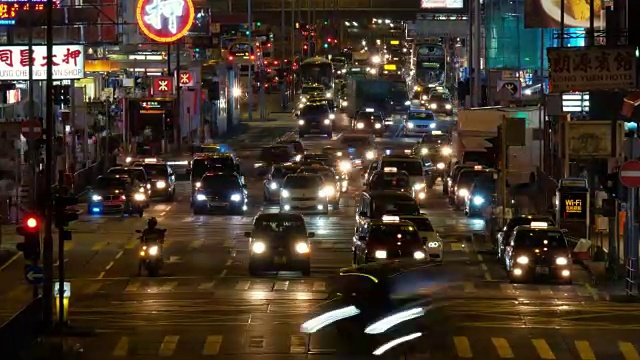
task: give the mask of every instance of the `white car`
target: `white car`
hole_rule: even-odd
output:
[[[286,177],[281,187],[280,198],[280,211],[285,212],[295,210],[301,210],[319,212],[327,214],[329,205],[328,195],[324,188],[324,182],[322,176],[315,174],[294,174]]]
[[[435,230],[427,217],[423,215],[417,216],[400,216],[400,219],[412,222],[418,229],[421,238],[425,243],[429,259],[436,261],[443,261],[443,244],[441,239]]]
[[[414,134],[430,133],[437,129],[437,119],[434,113],[430,110],[423,110],[411,109],[407,114],[407,118],[404,125],[404,135],[407,136]]]

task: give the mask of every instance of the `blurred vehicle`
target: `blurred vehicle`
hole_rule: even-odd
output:
[[[175,195],[175,187],[176,181],[174,172],[167,164],[156,159],[147,159],[143,162],[135,162],[131,165],[134,167],[142,167],[150,180],[151,187],[150,191],[150,195],[152,198],[156,197],[160,197],[167,201],[172,201]]]
[[[485,168],[480,166],[474,166],[474,168],[464,169],[458,174],[458,177],[455,183],[455,187],[453,193],[449,193],[449,199],[450,205],[453,205],[456,210],[460,210],[464,207],[466,199],[470,194],[471,186],[478,181],[492,181],[497,174],[497,170]]]
[[[343,135],[338,139],[342,151],[346,151],[346,154],[351,161],[353,167],[359,168],[366,166],[378,157],[377,150],[373,136],[366,134],[343,133]]]
[[[363,231],[359,232],[354,236],[353,255],[353,262],[355,265],[364,264],[375,261],[408,258],[418,260],[425,260],[428,252],[424,245],[419,232],[415,225],[411,222],[402,220],[397,216],[384,215],[381,220],[371,220]]]
[[[192,189],[198,187],[201,179],[207,172],[216,172],[235,173],[242,176],[240,165],[237,158],[233,155],[229,153],[222,153],[218,154],[198,154],[192,161],[191,179]]]
[[[494,242],[497,252],[497,257],[500,262],[504,263],[504,256],[506,249],[516,227],[521,226],[528,226],[535,222],[539,226],[543,223],[550,227],[556,226],[555,222],[552,217],[541,215],[520,215],[510,219],[507,223],[504,228],[499,231]]]
[[[306,103],[297,116],[298,120],[298,134],[301,139],[308,134],[315,133],[325,134],[330,139],[333,133],[333,122],[331,118],[332,113],[326,103]]]
[[[380,170],[376,170],[371,177],[371,178],[366,187],[368,191],[372,191],[393,190],[413,194],[413,189],[410,177],[406,171],[399,171],[395,168],[385,168]]]
[[[263,147],[260,152],[258,159],[254,165],[254,168],[258,169],[258,175],[262,176],[268,172],[273,165],[282,164],[288,163],[295,159],[294,154],[290,151],[290,147],[285,144],[277,144]]]
[[[286,176],[297,173],[301,166],[298,164],[291,163],[289,164],[280,164],[272,166],[271,170],[264,180],[264,199],[265,203],[274,202],[279,202],[281,189],[283,183]]]
[[[239,175],[235,173],[223,172],[219,173],[215,172],[207,172],[200,180],[198,185],[195,190],[193,198],[193,214],[198,215],[207,214],[213,212],[218,212],[233,214],[243,214],[247,209],[247,201],[248,199],[246,187]]]
[[[304,210],[328,214],[328,198],[324,188],[324,180],[320,175],[314,174],[293,174],[286,177],[281,187],[280,202],[280,212],[286,212],[296,210]]]
[[[321,176],[323,181],[323,191],[333,209],[339,209],[342,189],[340,180],[333,169],[326,166],[313,165],[309,166],[303,166],[298,170],[297,174],[316,174]]]
[[[327,92],[322,85],[316,84],[304,84],[300,92],[300,102],[304,104],[308,101],[310,97],[317,96],[326,96]]]
[[[428,258],[438,261],[442,261],[444,253],[442,240],[434,228],[426,215],[421,214],[416,216],[399,216],[400,220],[410,221],[412,223],[417,227],[424,245],[428,253]]]
[[[497,199],[496,186],[496,179],[489,180],[487,179],[482,179],[474,182],[465,201],[464,212],[467,217],[478,216],[482,216],[485,209],[495,203]]]
[[[352,121],[352,126],[354,131],[359,132],[363,132],[376,135],[374,136],[383,136],[386,132],[386,128],[384,123],[384,119],[381,113],[377,112],[370,108],[367,108],[362,111],[358,111],[355,115],[355,117]]]
[[[295,160],[298,161],[301,159],[305,152],[305,150],[304,146],[300,140],[294,139],[284,139],[277,141],[277,144],[281,144],[286,145],[289,147],[291,153],[295,155]]]
[[[453,113],[453,105],[449,94],[438,92],[431,95],[428,101],[429,102],[424,104],[427,108],[435,113],[442,113],[452,117]]]
[[[113,167],[108,170],[107,175],[127,176],[131,179],[134,186],[138,187],[142,187],[145,189],[144,193],[147,198],[150,198],[152,186],[151,181],[144,168],[140,167],[126,166],[120,167]]]
[[[411,184],[413,188],[413,194],[416,199],[421,202],[426,201],[426,186],[424,174],[425,172],[422,161],[417,157],[409,155],[385,155],[380,160],[379,168],[382,169],[388,168],[395,169],[399,172],[404,171],[410,176]]]
[[[136,214],[142,217],[144,213],[144,209],[148,206],[147,190],[138,183],[134,182],[128,175],[108,175],[98,177],[89,189],[88,202],[88,214],[100,214],[113,212],[130,215]]]
[[[443,187],[443,195],[448,196],[454,191],[456,181],[460,172],[465,169],[470,169],[475,167],[478,165],[466,164],[456,164],[451,168],[449,173],[444,180]]]
[[[408,111],[406,120],[404,126],[404,135],[408,136],[412,134],[427,133],[437,130],[437,120],[433,112],[429,110],[421,110],[413,109]]]
[[[303,155],[301,159],[300,163],[317,163],[322,164],[325,166],[332,167],[332,168],[336,166],[335,158],[332,154],[324,152],[311,152]]]
[[[393,190],[384,190],[382,191],[366,191],[362,192],[356,211],[356,225],[359,233],[362,227],[366,226],[370,220],[381,219],[383,215],[420,215],[420,209],[418,204],[411,194],[406,193]]]
[[[292,271],[300,271],[303,276],[311,276],[311,248],[309,240],[316,235],[312,232],[307,232],[304,219],[301,214],[283,213],[260,213],[255,217],[251,232],[245,232],[245,237],[249,238],[249,272],[251,276],[256,276],[263,272],[287,270]]]

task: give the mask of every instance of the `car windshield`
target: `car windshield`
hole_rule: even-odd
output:
[[[316,188],[320,188],[322,184],[322,178],[319,176],[287,176],[283,185],[283,188],[290,189],[301,189]]]
[[[287,175],[295,173],[299,170],[299,167],[277,167],[275,168],[274,168],[272,173],[271,178],[275,180],[280,180],[284,179]]]
[[[377,216],[381,216],[386,214],[393,215],[418,215],[420,211],[419,207],[416,201],[389,199],[381,199],[383,200],[376,201],[374,205],[374,212]]]
[[[125,189],[128,183],[128,180],[121,178],[99,177],[96,181],[93,187],[95,189]]]
[[[220,175],[204,176],[201,181],[201,188],[206,190],[221,189],[240,189],[241,185],[238,178],[236,176],[228,175],[224,175]]]
[[[232,45],[229,50],[232,53],[248,53],[251,51],[253,54],[252,47],[247,43],[238,43]]]
[[[212,171],[235,171],[235,163],[231,157],[217,157],[215,158],[209,158],[197,159],[193,160],[192,165],[192,175],[194,178],[198,178],[202,176],[207,172]]]
[[[108,171],[109,174],[116,175],[122,175],[132,177],[136,180],[141,182],[145,182],[146,178],[144,170],[138,169],[117,168],[113,168]]]
[[[437,93],[438,94],[434,94],[430,97],[430,101],[449,101],[450,99],[448,95],[447,94]]]
[[[134,164],[135,166],[139,166],[143,168],[148,176],[155,177],[153,176],[160,177],[167,177],[168,175],[168,169],[166,165],[162,164]]]
[[[532,222],[543,222],[547,223],[548,226],[554,226],[553,221],[547,218],[537,218],[523,217],[519,217],[510,220],[507,226],[507,231],[513,231],[514,228],[518,226],[527,226],[531,225]]]
[[[320,86],[303,86],[301,91],[302,95],[308,95],[314,93],[322,92],[324,91],[324,87]]]
[[[561,232],[552,230],[551,231],[545,230],[533,230],[518,230],[515,236],[514,243],[515,247],[538,248],[536,247],[547,248],[568,248],[566,241]]]
[[[468,170],[460,173],[457,183],[460,186],[468,186],[478,181],[483,182],[487,181],[492,179],[492,173],[485,170]]]
[[[291,155],[287,146],[281,146],[277,147],[272,147],[262,148],[259,158],[260,161],[273,162],[286,162],[291,159]]]
[[[382,118],[378,115],[371,113],[359,113],[357,116],[357,120],[368,121],[382,121]]]
[[[301,116],[310,116],[327,114],[328,116],[329,111],[328,106],[325,104],[310,104],[312,105],[308,105],[304,106],[301,112]]]
[[[430,112],[409,112],[408,117],[409,120],[435,120],[434,114]]]
[[[405,245],[413,244],[420,245],[421,241],[419,235],[416,231],[416,227],[409,225],[372,225],[369,235],[369,240],[377,242],[384,242],[395,243],[401,241],[405,242]]]
[[[414,176],[423,175],[422,165],[420,161],[411,161],[391,160],[387,160],[382,163],[384,168],[395,168],[399,171],[406,171],[410,176]]]
[[[400,174],[394,173],[382,173],[380,172],[375,174],[371,180],[371,185],[372,189],[377,189],[381,190],[386,189],[407,189],[411,187],[410,180],[408,176]]]
[[[428,219],[424,218],[409,218],[405,220],[412,222],[415,225],[419,231],[424,232],[434,232],[434,229],[432,225]]]
[[[323,179],[323,181],[330,181],[334,180],[335,176],[333,172],[329,169],[323,168],[305,167],[300,169],[300,173],[315,174],[320,175]]]
[[[269,219],[256,219],[254,226],[254,231],[260,233],[289,233],[302,234],[306,235],[306,229],[304,221],[302,218],[296,219],[292,218],[280,219],[270,217]]]

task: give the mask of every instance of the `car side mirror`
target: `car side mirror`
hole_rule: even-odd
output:
[[[140,230],[135,230],[135,233],[141,234],[143,232]]]
[[[244,236],[248,238],[252,237],[251,236],[251,232],[244,232]]]
[[[307,237],[310,238],[314,238],[315,236],[315,232],[308,232]]]

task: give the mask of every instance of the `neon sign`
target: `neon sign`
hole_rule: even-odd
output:
[[[173,42],[180,39],[186,35],[193,24],[195,16],[195,10],[192,0],[138,0],[136,13],[138,25],[143,34],[156,41],[166,43]]]
[[[4,1],[0,1],[0,25],[14,25],[16,21],[17,14],[23,11],[28,11],[30,7],[28,1],[22,0],[6,0]],[[31,3],[35,11],[45,10],[46,0],[32,0]],[[53,5],[54,9],[59,7],[59,2],[54,0]]]

